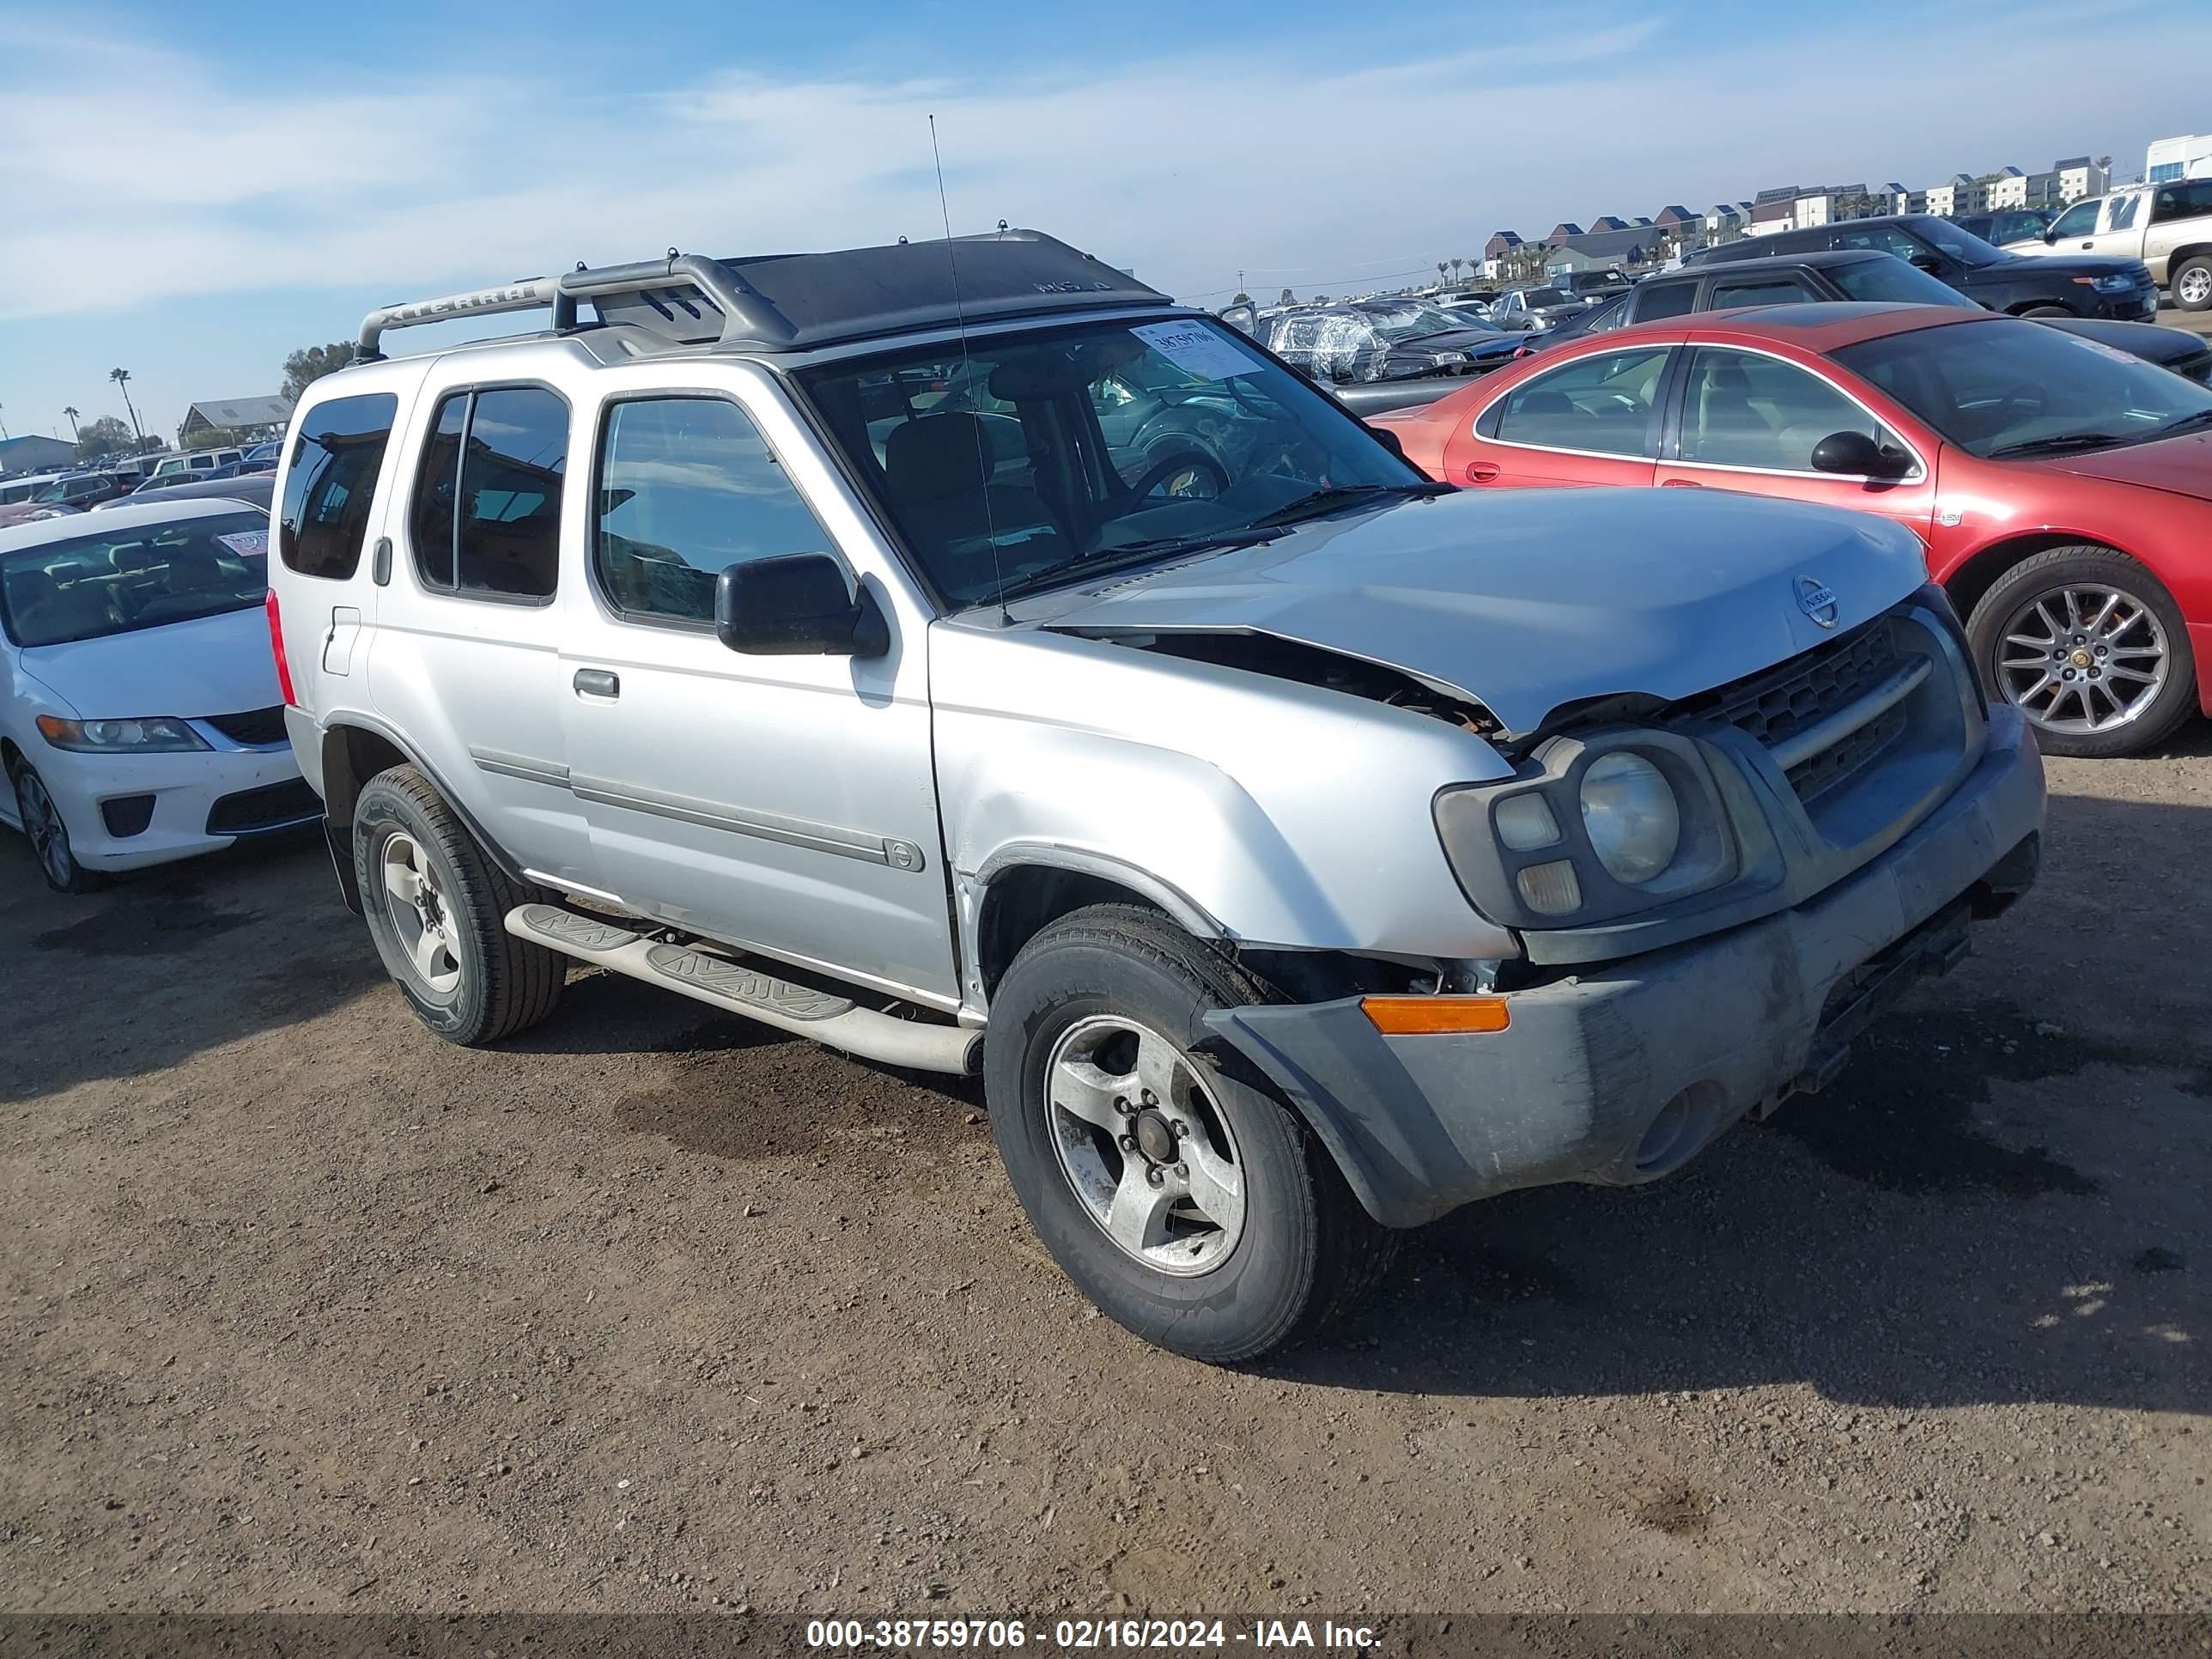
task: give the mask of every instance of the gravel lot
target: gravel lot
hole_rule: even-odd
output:
[[[2160,759],[2057,765],[2044,884],[1867,1043],[1834,1091],[1735,1132],[1676,1182],[1635,1194],[1559,1188],[1463,1212],[1418,1237],[1375,1303],[1340,1339],[1249,1374],[1215,1372],[1142,1347],[1088,1311],[1028,1237],[993,1157],[977,1093],[853,1062],[629,981],[579,971],[556,1020],[499,1053],[457,1052],[422,1033],[384,982],[313,841],[256,848],[70,902],[46,895],[19,839],[0,836],[0,1091],[15,1126],[1,1154],[0,1370],[0,1604],[12,1609],[1015,1611],[1657,1610],[2212,1608],[2212,1239],[2209,1236],[2212,731],[2199,723]]]

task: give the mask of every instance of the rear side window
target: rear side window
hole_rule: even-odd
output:
[[[607,413],[602,446],[592,559],[609,600],[626,615],[657,620],[712,623],[716,574],[732,563],[789,553],[830,551],[834,544],[748,416],[735,405],[718,398],[647,398],[614,404]]]
[[[1758,307],[1801,302],[1818,297],[1796,276],[1787,275],[1778,276],[1750,276],[1730,280],[1716,280],[1712,289],[1711,304],[1712,309]]]
[[[2178,220],[2212,216],[2212,179],[2172,182],[2160,186],[2156,192],[2151,222],[2164,223]]]
[[[1626,456],[1656,454],[1650,417],[1668,349],[1663,347],[1606,352],[1583,358],[1515,389],[1500,402],[1493,418],[1486,417],[1482,435],[1532,447]]]
[[[279,552],[283,565],[297,574],[329,580],[349,580],[356,571],[368,527],[374,488],[397,411],[396,396],[382,393],[331,399],[311,409],[291,435],[292,452],[278,518]]]
[[[426,586],[465,596],[538,599],[552,597],[557,584],[559,527],[568,435],[568,406],[556,393],[538,387],[510,387],[451,393],[441,400],[420,467],[410,529],[416,573]]]
[[[1639,288],[1635,296],[1635,319],[1638,323],[1687,314],[1693,312],[1697,283],[1692,282],[1647,283]]]

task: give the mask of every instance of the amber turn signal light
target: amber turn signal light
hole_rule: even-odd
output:
[[[1510,1024],[1507,1001],[1500,997],[1431,995],[1428,996],[1372,996],[1362,998],[1362,1012],[1379,1032],[1387,1035],[1492,1033],[1506,1030]]]

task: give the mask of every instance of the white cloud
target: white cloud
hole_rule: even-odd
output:
[[[1802,39],[1671,49],[1665,19],[1578,26],[1491,48],[1324,69],[1243,51],[957,82],[775,77],[730,70],[618,99],[596,89],[584,64],[569,82],[498,75],[478,63],[408,77],[320,77],[304,90],[232,72],[219,57],[9,23],[0,27],[0,319],[64,315],[181,296],[380,285],[394,296],[645,255],[671,244],[720,252],[837,246],[935,234],[939,219],[927,116],[937,115],[956,229],[981,228],[999,217],[1052,231],[1182,292],[1219,289],[1244,268],[1253,287],[1332,282],[1475,254],[1490,230],[1746,195],[1766,183],[1927,176],[2111,144],[2191,121],[2209,21],[2168,13],[2160,52],[2128,54],[2126,74],[2082,76],[2077,24],[2054,32],[2016,14],[2002,29],[1970,10],[1929,18],[1909,44]],[[2048,85],[2069,88],[2063,100],[2021,95]]]

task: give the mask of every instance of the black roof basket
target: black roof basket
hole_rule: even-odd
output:
[[[483,314],[550,309],[556,332],[578,328],[578,301],[591,300],[600,323],[632,325],[665,338],[671,346],[718,343],[758,351],[792,351],[895,332],[1092,307],[1168,307],[1170,297],[1061,241],[1032,230],[1005,230],[980,236],[811,254],[749,256],[721,260],[673,252],[660,259],[576,271],[438,298],[379,307],[364,318],[356,356],[377,361],[382,335],[391,330]]]

